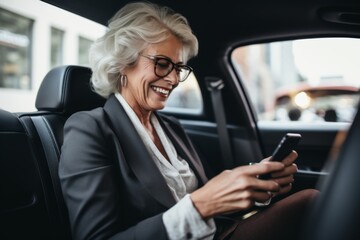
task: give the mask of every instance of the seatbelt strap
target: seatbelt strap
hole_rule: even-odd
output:
[[[217,129],[221,151],[222,159],[223,164],[225,169],[229,169],[233,168],[233,157],[230,138],[229,136],[223,102],[222,95],[222,90],[224,86],[223,80],[217,77],[205,77],[205,81],[207,85],[207,87],[211,94],[213,109],[214,114],[217,125]]]
[[[58,207],[59,216],[61,223],[61,227],[66,226],[67,224],[67,216],[63,216],[64,209],[66,209],[65,201],[64,201],[61,189],[60,181],[58,175],[58,169],[60,153],[60,149],[57,147],[55,137],[54,137],[46,120],[41,116],[32,116],[31,119],[36,129],[41,141],[45,155],[49,170]],[[70,234],[65,230],[67,229],[63,229],[65,236]]]

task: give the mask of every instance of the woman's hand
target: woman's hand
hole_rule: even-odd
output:
[[[281,177],[287,175],[288,170],[290,175],[294,172],[290,169],[286,169],[284,163],[276,162],[262,161],[261,163],[253,165],[237,167],[232,170],[226,170],[213,178],[202,187],[190,194],[191,198],[195,207],[203,218],[207,219],[219,214],[229,213],[247,209],[254,205],[254,202],[263,202],[267,200],[272,196],[267,192],[279,192],[281,189],[279,184],[288,184],[287,177]],[[281,178],[275,178],[277,181],[269,180],[261,180],[256,177],[259,175],[268,173],[275,172]],[[293,162],[293,158],[290,158],[285,162],[289,164]]]
[[[294,175],[297,171],[298,170],[297,166],[294,162],[298,156],[297,152],[293,151],[291,153],[281,161],[284,165],[285,166],[282,170],[273,172],[270,179],[278,183],[281,189],[277,192],[273,193],[273,197],[274,196],[286,193],[290,191],[292,187],[292,183],[294,182]],[[268,162],[270,157],[261,161],[261,163],[263,163]]]

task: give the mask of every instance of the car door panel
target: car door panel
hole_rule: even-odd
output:
[[[255,162],[260,160],[264,157],[270,156],[273,151],[284,134],[288,132],[296,132],[301,134],[302,138],[296,150],[299,156],[296,162],[298,166],[299,170],[295,177],[294,188],[295,191],[310,187],[317,188],[318,180],[322,177],[326,177],[327,173],[324,168],[332,153],[338,152],[339,147],[334,143],[339,135],[345,132],[350,125],[347,123],[332,123],[302,124],[267,122],[258,122],[259,141],[261,145],[254,139],[246,128],[230,125],[228,127],[231,140],[234,159],[234,166],[246,165],[250,162]],[[213,176],[222,171],[223,167],[216,125],[215,123],[196,120],[181,120],[182,125],[194,144],[204,164],[209,177]],[[261,152],[265,153],[262,156]]]
[[[330,156],[330,151],[334,151],[338,149],[333,149],[335,139],[340,132],[346,131],[349,125],[348,123],[333,123],[325,124],[323,123],[299,124],[268,122],[258,122],[258,129],[261,141],[266,155],[270,155],[277,145],[283,135],[288,132],[293,132],[300,133],[302,137],[296,150],[299,154],[297,161],[300,169],[318,172],[323,168],[326,161]]]
[[[274,122],[260,122],[257,124],[262,145],[266,155],[270,155],[283,135],[287,132],[296,132],[301,134],[302,138],[296,149],[299,155],[296,163],[298,166],[299,170],[295,177],[294,187],[296,190],[310,187],[317,188],[319,179],[327,176],[327,165],[330,160],[335,157],[341,146],[339,142],[346,134],[348,128],[350,123],[314,123],[308,124],[300,123],[281,123],[281,124]]]
[[[219,138],[217,132],[217,125],[212,122],[208,122],[197,120],[181,120],[181,123],[187,133],[195,146],[207,170],[209,177],[213,176],[224,170],[220,147]],[[247,128],[230,125],[228,127],[231,140],[232,150],[234,161],[233,166],[247,165],[250,162],[254,162],[261,159],[260,150],[257,141],[252,137]]]

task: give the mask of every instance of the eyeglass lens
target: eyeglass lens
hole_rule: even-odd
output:
[[[176,71],[179,78],[179,81],[183,81],[186,80],[186,79],[190,73],[190,70],[185,67],[179,66],[177,66],[169,60],[165,58],[157,58],[155,64],[155,71],[156,75],[160,77],[164,77],[166,76],[175,68]]]

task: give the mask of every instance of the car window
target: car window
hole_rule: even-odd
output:
[[[37,91],[46,73],[52,68],[61,65],[71,64],[88,66],[88,52],[92,43],[106,31],[106,27],[94,22],[37,0],[2,0],[0,6],[0,109],[16,112],[35,111],[35,102]],[[179,111],[189,113],[199,113],[202,109],[202,101],[199,86],[193,73],[187,80],[179,85],[171,95],[165,111]]]
[[[192,73],[185,81],[180,83],[173,91],[170,96],[163,111],[168,112],[175,112],[173,111],[189,114],[198,114],[202,112],[203,106],[203,102],[201,92],[198,83],[194,74]]]
[[[358,65],[360,57],[360,40],[348,38],[318,38],[316,39],[306,39],[266,43],[237,47],[232,53],[231,57],[233,65],[248,93],[260,121],[264,120],[277,121],[301,121],[312,122],[316,121],[341,122],[352,122],[359,100],[360,69]]]
[[[42,80],[48,71],[52,68],[61,65],[70,64],[88,66],[88,51],[90,46],[94,40],[102,35],[106,31],[106,27],[104,26],[61,9],[37,0],[1,0],[0,6],[0,108],[9,111],[16,112],[35,111],[35,101],[37,92]]]
[[[30,46],[31,32],[33,25],[33,21],[28,18],[7,10],[0,8],[0,67],[0,88],[23,89],[31,89],[31,84],[30,77],[28,73],[30,69],[30,61],[31,51]]]

